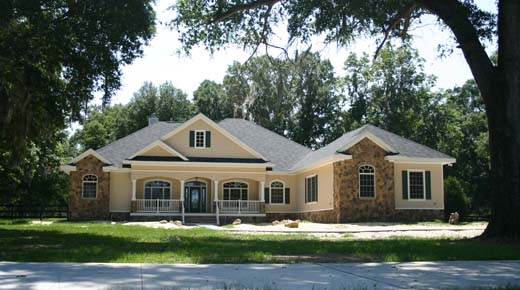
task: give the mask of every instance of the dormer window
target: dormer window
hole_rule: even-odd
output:
[[[206,130],[193,130],[191,131],[190,132],[190,137],[189,144],[190,142],[190,147],[199,148],[209,148],[211,145],[211,132]]]

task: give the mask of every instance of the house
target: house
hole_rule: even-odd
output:
[[[89,149],[61,167],[70,175],[69,207],[71,219],[151,219],[168,218],[188,220],[203,216],[215,222],[226,222],[236,217],[248,220],[270,220],[286,218],[298,218],[321,222],[340,222],[428,220],[442,217],[444,207],[443,166],[455,162],[454,158],[371,125],[366,125],[347,133],[321,149],[314,151],[249,121],[241,119],[226,119],[217,123],[201,114],[185,122],[161,122],[156,118],[150,118],[148,126],[97,150]]]

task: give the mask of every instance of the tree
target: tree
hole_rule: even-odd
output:
[[[231,44],[239,44],[256,52],[260,44],[271,46],[273,26],[287,20],[290,39],[309,40],[311,35],[325,35],[325,41],[345,45],[360,35],[380,36],[379,47],[390,37],[410,38],[407,29],[423,15],[430,14],[438,17],[440,25],[450,29],[470,68],[485,105],[488,122],[493,186],[493,212],[491,220],[484,234],[485,237],[520,238],[520,128],[520,52],[520,1],[498,0],[498,16],[482,11],[470,0],[412,0],[380,1],[343,0],[329,1],[296,1],[262,0],[240,1],[179,0],[174,7],[177,13],[171,24],[180,32],[180,40],[186,53],[195,45],[201,44],[211,50]],[[484,49],[483,40],[491,40],[498,36],[498,63],[494,65]]]
[[[292,65],[293,69],[291,75],[291,94],[294,101],[293,115],[291,118],[289,134],[290,138],[298,143],[314,148],[319,148],[329,143],[338,137],[340,133],[336,124],[341,124],[340,113],[342,105],[342,96],[339,94],[337,80],[334,74],[334,69],[328,60],[322,60],[318,54],[306,53],[297,57]]]
[[[193,100],[194,104],[198,111],[204,114],[213,120],[218,121],[227,118],[233,117],[233,109],[234,104],[230,102],[230,101],[226,94],[222,85],[210,80],[204,80],[194,92],[193,95]]]
[[[88,113],[83,123],[83,127],[74,134],[71,138],[72,143],[80,145],[80,153],[89,149],[96,150],[117,139],[125,136],[132,132],[127,132],[128,120],[126,117],[126,107],[120,105],[108,106],[104,108],[100,106],[95,106],[89,109]]]
[[[341,102],[337,87],[337,82],[332,65],[326,60],[322,60],[318,54],[305,53],[295,57],[295,61],[271,58],[267,56],[256,57],[243,64],[235,63],[229,67],[224,80],[224,88],[230,103],[229,107],[234,107],[234,115],[249,119],[266,128],[288,137],[301,144],[315,148],[322,146],[337,137],[337,129],[333,127],[339,115]]]
[[[183,121],[193,116],[194,110],[192,103],[188,100],[187,96],[182,90],[175,88],[171,82],[166,82],[158,86],[146,81],[134,95],[132,99],[127,105],[127,130],[126,135],[147,126],[149,117],[155,113],[159,119],[163,121]]]
[[[57,153],[47,151],[51,148],[56,150],[59,142],[56,134],[65,128],[68,121],[81,121],[81,112],[93,98],[95,92],[103,92],[103,103],[108,104],[111,94],[120,87],[121,66],[131,63],[134,59],[142,54],[142,47],[153,37],[155,15],[150,0],[130,0],[123,4],[113,1],[68,1],[60,0],[38,1],[18,1],[9,0],[0,2],[0,153],[1,157],[0,162],[4,181],[0,189],[2,194],[15,196],[28,193],[31,189],[32,179],[36,169],[41,173],[57,170],[57,163],[34,152]]]
[[[425,75],[423,67],[425,61],[420,58],[417,51],[406,44],[398,48],[388,45],[381,49],[379,57],[372,62],[366,53],[359,57],[355,54],[351,54],[345,63],[346,75],[343,82],[350,105],[347,116],[351,121],[350,129],[356,128],[367,123],[380,127],[405,137],[436,148],[439,137],[432,132],[444,132],[438,128],[432,128],[432,126],[446,124],[433,119],[440,116],[439,109],[440,97],[432,92],[435,80],[432,76]]]

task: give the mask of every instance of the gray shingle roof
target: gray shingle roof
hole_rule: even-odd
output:
[[[219,125],[220,126],[244,143],[276,165],[274,170],[279,171],[286,171],[299,161],[305,156],[312,152],[310,149],[287,138],[271,131],[252,122],[247,120],[241,119],[228,118],[220,122]]]
[[[453,158],[447,155],[430,148],[371,125],[367,125],[346,133],[334,141],[318,150],[313,151],[308,148],[247,120],[241,119],[228,118],[220,122],[219,126],[262,155],[269,161],[275,164],[275,171],[295,170],[310,165],[323,159],[337,154],[340,149],[365,133],[371,133],[396,151],[394,153],[400,156],[420,158]],[[181,125],[183,123],[163,122],[157,122],[96,150],[100,155],[112,162],[113,166],[121,167],[124,160]]]
[[[164,135],[181,125],[183,123],[163,122],[158,122],[143,128],[129,135],[115,141],[95,151],[100,154],[111,162],[113,166],[121,167],[123,160],[131,156],[151,143],[159,139]]]
[[[346,145],[365,133],[371,133],[385,143],[393,148],[397,152],[392,152],[400,156],[419,158],[454,158],[445,154],[390,132],[371,125],[365,125],[357,129],[349,132],[348,132],[329,144],[317,150],[310,153],[290,168],[292,170],[304,167],[312,164],[322,159],[336,154]]]

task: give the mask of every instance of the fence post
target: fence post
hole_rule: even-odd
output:
[[[238,202],[238,213],[240,216],[241,210],[241,200],[236,201]]]

